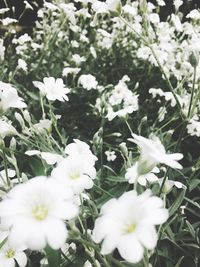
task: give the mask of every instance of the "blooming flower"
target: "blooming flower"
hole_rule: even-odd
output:
[[[3,140],[6,136],[12,135],[16,135],[17,133],[16,129],[12,126],[10,121],[0,120],[0,136]]]
[[[125,176],[125,179],[131,184],[136,182],[136,181],[141,185],[146,186],[147,182],[147,181],[151,183],[157,181],[158,179],[158,178],[155,173],[158,173],[159,171],[160,170],[156,167],[153,168],[150,172],[143,175],[140,175],[138,172],[138,163],[137,161],[134,165],[127,169]]]
[[[53,179],[42,176],[40,176],[30,180],[26,183],[15,186],[8,194],[0,204],[1,221],[3,226],[10,229],[10,233],[8,238],[9,244],[13,247],[24,245],[28,248],[34,250],[44,249],[47,243],[54,249],[58,249],[64,244],[67,237],[67,230],[65,226],[64,220],[68,220],[73,218],[77,215],[78,211],[77,205],[73,204],[73,196],[72,191],[68,188],[64,188]]]
[[[132,134],[132,135],[134,139],[130,139],[130,141],[132,141],[137,144],[140,148],[141,152],[139,160],[138,169],[138,174],[142,175],[147,173],[151,171],[157,164],[161,163],[167,165],[172,168],[174,168],[181,169],[182,167],[177,161],[183,158],[183,156],[181,153],[167,154],[164,147],[158,138],[151,140],[135,134]]]
[[[88,189],[92,188],[93,184],[93,179],[94,179],[96,175],[96,171],[94,167],[87,162],[87,158],[70,156],[69,157],[60,162],[57,167],[53,169],[52,174],[51,172],[52,177],[66,185],[66,188],[72,188],[72,190],[76,193],[81,193],[84,189]]]
[[[157,241],[157,236],[155,226],[164,223],[168,217],[168,211],[163,207],[163,203],[161,199],[155,196],[151,196],[151,192],[148,190],[139,196],[135,191],[126,192],[118,199],[111,199],[101,207],[101,216],[96,221],[92,236],[93,242],[99,243],[102,241],[101,253],[106,255],[112,252],[116,248],[117,248],[121,256],[126,260],[133,263],[137,263],[143,258],[144,248],[151,249],[155,248]]]
[[[25,267],[27,263],[27,259],[26,254],[22,251],[26,248],[23,247],[19,248],[14,248],[10,246],[9,242],[6,241],[4,245],[1,247],[0,252],[0,265],[4,267],[14,267],[16,266],[15,261],[16,260],[19,266],[20,267]],[[9,232],[5,232],[5,231],[0,233],[0,243],[4,241],[7,237],[9,234]]]
[[[186,189],[186,186],[182,183],[178,181],[175,181],[167,179],[166,180],[162,189],[162,192],[166,194],[167,194],[171,191],[174,186],[179,189],[184,188],[182,189]],[[159,178],[161,179],[158,179],[158,182],[160,186],[161,186],[163,182],[163,178]]]
[[[48,100],[53,101],[58,100],[63,102],[64,101],[68,101],[68,97],[67,94],[71,91],[67,88],[66,88],[61,78],[56,79],[53,77],[46,77],[43,79],[43,83],[38,81],[33,81],[34,86],[38,88],[40,91],[42,95],[46,96]]]
[[[38,150],[29,150],[25,152],[26,155],[31,156],[37,155],[41,156],[41,158],[45,160],[48,165],[54,165],[54,164],[59,162],[64,158],[60,155],[55,153],[45,152],[41,152]]]
[[[85,159],[87,159],[88,164],[94,166],[95,162],[97,159],[97,158],[91,151],[89,145],[84,142],[77,139],[74,139],[74,143],[72,143],[66,146],[65,151],[65,153],[71,156],[76,157],[81,157]]]
[[[23,99],[20,97],[18,95],[17,91],[11,84],[2,82],[0,80],[0,111],[2,110],[3,112],[10,108],[17,108],[21,109],[22,108],[26,108],[26,104],[25,104]]]
[[[81,84],[84,89],[88,90],[88,91],[92,89],[96,89],[98,84],[98,82],[97,82],[95,77],[93,75],[89,74],[87,75],[81,75],[79,78],[78,83]]]
[[[105,153],[107,157],[107,161],[114,161],[116,158],[115,151],[105,151]]]

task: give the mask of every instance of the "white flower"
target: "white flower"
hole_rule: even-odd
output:
[[[156,167],[153,168],[150,172],[143,175],[141,175],[138,173],[139,169],[138,163],[137,161],[134,165],[127,169],[125,176],[125,179],[131,184],[136,182],[137,181],[140,185],[145,186],[146,186],[147,182],[154,183],[152,182],[158,181],[158,177],[154,174],[159,172],[159,169]]]
[[[41,152],[38,150],[29,150],[25,152],[26,155],[31,156],[37,155],[41,156],[41,158],[45,160],[48,165],[55,165],[53,164],[58,163],[63,160],[63,157],[60,155],[55,153],[45,152]]]
[[[98,82],[97,82],[95,77],[93,75],[89,74],[87,75],[81,75],[79,78],[78,83],[81,84],[84,89],[88,90],[88,91],[92,89],[96,89],[98,84]]]
[[[3,120],[0,119],[0,136],[3,140],[6,136],[15,135],[17,135],[17,131],[16,130],[11,124],[11,122]]]
[[[166,180],[162,189],[162,192],[166,194],[167,194],[171,191],[174,186],[179,189],[186,189],[186,186],[182,183],[178,181],[175,181],[167,179]],[[158,182],[160,186],[162,185],[163,181],[164,178],[160,178],[159,180],[158,178]]]
[[[183,1],[181,0],[174,0],[174,5],[177,11],[179,8],[183,3]]]
[[[130,139],[130,141],[132,141],[137,144],[140,148],[141,152],[140,155],[138,168],[138,172],[140,175],[148,173],[158,164],[161,163],[167,165],[172,168],[174,168],[181,169],[182,167],[177,161],[183,158],[183,156],[181,153],[167,154],[164,147],[158,138],[153,139],[155,140],[145,138],[141,136],[135,135],[137,134],[132,134],[132,135],[134,139]]]
[[[53,77],[46,77],[43,79],[43,83],[38,81],[33,81],[34,86],[38,88],[40,91],[42,95],[46,96],[48,100],[53,101],[58,100],[63,102],[64,101],[68,101],[68,97],[67,94],[71,91],[67,88],[66,88],[61,78],[56,79]]]
[[[97,159],[97,158],[91,151],[89,145],[84,142],[77,139],[74,139],[74,143],[72,143],[66,146],[65,151],[66,154],[75,157],[82,157],[83,159],[87,159],[87,163],[90,165],[94,166],[95,162]]]
[[[27,63],[22,59],[18,59],[18,68],[24,70],[26,73],[27,69]]]
[[[114,161],[116,158],[115,151],[105,151],[105,153],[107,157],[107,161]]]
[[[67,77],[69,73],[70,74],[77,75],[80,71],[82,69],[78,68],[66,67],[63,69],[63,71],[62,75]]]
[[[17,108],[21,109],[22,108],[26,108],[26,104],[25,104],[23,99],[20,97],[18,95],[17,91],[11,84],[2,82],[0,80],[0,112],[1,110],[5,111],[10,108]]]
[[[78,208],[73,202],[73,196],[72,191],[68,188],[64,188],[57,182],[53,179],[41,176],[32,179],[25,183],[16,186],[8,193],[7,197],[0,204],[0,212],[2,225],[10,229],[10,233],[8,238],[9,244],[13,247],[24,245],[28,248],[34,250],[44,249],[47,243],[54,249],[58,249],[65,243],[67,236],[67,230],[65,226],[64,220],[68,220],[74,218],[78,212]]]
[[[200,11],[196,9],[195,9],[191,11],[190,12],[186,17],[186,18],[190,18],[195,20],[199,20],[200,18]]]
[[[106,2],[105,3],[100,1],[95,1],[92,6],[92,9],[97,13],[111,13],[113,15],[120,15],[122,7],[121,2],[120,0],[106,0]]]
[[[36,129],[39,133],[43,133],[47,131],[50,132],[51,130],[52,125],[52,121],[47,119],[42,119],[39,121],[40,122],[33,125],[34,129]]]
[[[16,266],[15,261],[16,260],[19,266],[20,267],[25,267],[27,263],[27,257],[25,253],[22,251],[26,248],[23,247],[19,248],[12,248],[9,244],[9,242],[7,242],[1,247],[0,252],[0,266],[5,267],[14,267]],[[7,237],[9,234],[9,232],[5,232],[5,231],[0,233],[0,243],[4,241]]]
[[[87,162],[87,158],[70,156],[69,157],[63,160],[58,164],[56,168],[54,168],[51,174],[52,177],[66,185],[66,188],[71,188],[74,192],[79,194],[79,193],[83,192],[84,189],[88,189],[92,188],[93,184],[93,180],[96,176],[96,171],[94,167]]]
[[[87,61],[86,60],[86,59],[83,55],[82,58],[79,54],[75,54],[73,55],[72,56],[72,61],[78,66],[83,62]]]
[[[151,196],[151,192],[149,190],[138,196],[135,191],[126,192],[118,199],[111,199],[101,207],[101,216],[96,220],[92,238],[97,243],[102,242],[101,254],[109,254],[116,248],[117,248],[121,256],[126,260],[133,263],[137,263],[143,258],[144,248],[151,249],[155,248],[157,241],[157,236],[155,226],[164,223],[168,217],[168,211],[163,208],[163,203],[161,199],[155,196]]]
[[[194,117],[189,121],[189,125],[188,123],[187,128],[188,134],[190,134],[191,136],[195,136],[200,137],[200,120],[199,122],[198,118]]]

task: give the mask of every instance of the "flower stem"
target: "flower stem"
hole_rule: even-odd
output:
[[[196,65],[194,68],[193,82],[192,85],[192,91],[190,101],[188,112],[187,117],[189,119],[191,118],[193,114],[192,113],[194,112],[191,112],[192,108],[193,101],[195,88],[196,78]]]

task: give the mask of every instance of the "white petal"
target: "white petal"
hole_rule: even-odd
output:
[[[130,234],[121,238],[121,239],[117,247],[119,252],[122,257],[123,258],[129,262],[133,263],[137,263],[138,262],[142,259],[144,250],[142,246],[138,240],[137,239],[135,235],[131,234]]]
[[[22,224],[16,224],[11,230],[8,240],[11,247],[16,248],[20,247],[26,244],[26,243],[31,231],[30,228],[31,227],[30,225]]]
[[[157,235],[155,229],[155,227],[146,225],[144,224],[143,226],[139,226],[137,233],[137,235],[140,241],[143,245],[145,247],[148,249],[154,249],[156,245],[157,241]]]
[[[102,244],[101,252],[103,255],[110,254],[117,246],[119,239],[116,235],[108,235],[104,240]]]
[[[44,230],[41,223],[39,221],[37,224],[37,222],[31,226],[31,225],[26,227],[30,227],[31,232],[30,233],[27,239],[27,243],[26,244],[29,249],[34,250],[40,250],[44,248],[45,248],[46,244],[45,235]]]
[[[145,219],[147,220],[154,225],[158,225],[164,223],[168,218],[169,217],[168,210],[163,208],[159,208],[161,209],[152,209],[151,214],[149,214],[149,216]]]
[[[66,202],[63,201],[57,205],[56,209],[50,214],[57,218],[65,220],[69,220],[74,218],[74,217],[78,215],[78,209],[77,205],[73,204],[74,203]]]
[[[40,151],[38,150],[29,150],[25,152],[26,155],[31,156],[36,155],[40,155]]]
[[[27,257],[25,253],[23,252],[18,252],[17,254],[16,252],[15,258],[20,267],[25,267],[27,263]]]
[[[67,238],[67,230],[64,223],[62,221],[58,220],[49,220],[45,230],[46,232],[46,236],[48,244],[54,249],[56,250],[62,247],[64,244]]]

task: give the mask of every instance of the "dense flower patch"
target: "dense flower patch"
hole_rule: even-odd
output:
[[[166,4],[164,0],[156,0],[154,4],[145,0],[133,1],[108,0],[104,1],[88,0],[54,0],[50,2],[44,1],[43,7],[38,10],[36,25],[30,34],[18,32],[18,21],[8,16],[11,12],[8,7],[0,8],[0,25],[5,30],[0,39],[0,236],[0,267],[36,267],[40,266],[127,267],[197,267],[200,263],[199,219],[200,165],[200,66],[199,61],[200,45],[200,9],[194,9],[183,16],[181,12],[182,0],[173,0],[174,12],[164,21],[160,19],[159,12]],[[26,10],[35,10],[37,2],[24,1]]]

